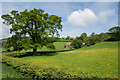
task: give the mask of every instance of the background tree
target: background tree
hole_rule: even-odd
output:
[[[108,30],[112,40],[116,40],[119,41],[120,39],[120,27],[118,26],[114,27],[113,27]]]
[[[94,45],[96,41],[95,42],[95,38],[91,37],[88,37],[88,44],[93,45]]]
[[[35,55],[37,52],[37,47],[39,46],[41,47],[46,46],[55,46],[51,43],[53,43],[53,41],[50,41],[48,37],[53,36],[51,37],[52,39],[55,34],[58,36],[59,36],[58,30],[61,30],[62,32],[61,17],[59,17],[55,15],[49,15],[48,13],[44,13],[44,10],[40,9],[37,9],[33,8],[35,9],[29,11],[27,10],[22,11],[24,12],[19,12],[15,10],[12,10],[10,14],[8,14],[2,15],[2,19],[5,21],[2,23],[9,25],[13,26],[12,27],[10,30],[11,35],[12,33],[16,34],[14,36],[18,37],[17,41],[15,41],[16,43],[14,44],[20,44],[18,45],[13,45],[11,46],[16,46],[16,47],[18,46],[22,48],[23,47],[25,48],[26,46],[21,45],[25,43],[24,42],[28,41],[29,43],[29,47],[33,48],[33,51]],[[28,39],[26,35],[30,36],[29,37]],[[51,47],[53,48],[55,47]],[[18,50],[17,48],[16,50]]]
[[[84,42],[86,42],[87,36],[87,34],[86,33],[82,33],[80,37],[80,39]]]
[[[99,40],[97,41],[104,41],[109,39],[110,37],[111,36],[107,33],[100,33],[98,36]]]
[[[87,39],[88,44],[93,45],[94,45],[96,41],[96,37],[95,36],[96,34],[94,32],[92,33],[91,34]]]
[[[95,33],[93,31],[90,36],[90,37],[94,37]]]
[[[70,36],[67,36],[66,40],[70,40]]]
[[[80,40],[74,39],[71,44],[71,46],[72,46],[77,49],[77,48],[81,48],[82,46],[82,40]]]

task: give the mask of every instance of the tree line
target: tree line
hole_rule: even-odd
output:
[[[79,48],[82,47],[82,43],[84,43],[88,46],[93,45],[96,43],[102,42],[105,41],[120,41],[120,27],[119,26],[113,27],[108,30],[109,31],[105,33],[95,34],[94,32],[89,36],[88,37],[86,33],[83,33],[79,36],[81,37],[77,37],[73,40],[71,45],[75,48]]]

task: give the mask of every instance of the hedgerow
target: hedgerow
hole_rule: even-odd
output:
[[[20,57],[31,56],[32,56],[32,52],[10,52],[8,53],[3,53],[7,56],[16,57],[22,58]],[[47,51],[43,51],[37,52],[38,57],[39,55],[52,53],[61,52],[72,50],[73,49],[68,49],[64,50],[55,50]]]
[[[28,62],[23,60],[19,58],[15,58],[3,55],[2,58],[2,63],[4,63],[8,65],[13,67],[15,69],[20,72],[24,75],[24,74],[28,74],[32,76],[34,78],[48,78],[46,79],[53,78],[80,78],[77,73],[67,68],[57,68],[54,66],[47,66],[39,65],[39,66],[36,64],[31,64],[31,62]],[[81,75],[83,75],[82,73]]]
[[[32,55],[30,53],[24,52],[8,52],[10,53],[5,53],[6,56],[17,57],[22,57]]]

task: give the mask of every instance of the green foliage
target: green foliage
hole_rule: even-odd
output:
[[[74,39],[71,44],[71,46],[72,46],[77,49],[77,48],[81,48],[82,46],[82,41],[80,40]]]
[[[113,27],[108,30],[112,40],[116,40],[119,41],[120,39],[120,27],[118,26],[114,27]]]
[[[67,39],[63,37],[64,38],[57,38],[56,37],[55,42],[70,42],[74,39],[68,38],[70,39]]]
[[[86,38],[86,42],[90,45],[94,45],[95,43],[104,41],[109,39],[110,37],[108,33],[103,33],[97,34],[93,33],[88,37]]]
[[[91,37],[93,37],[95,34],[95,32],[92,32],[90,36]]]
[[[96,34],[93,36],[97,39],[94,40],[97,42],[108,40],[110,37],[110,35],[108,33],[102,33],[98,34]]]
[[[5,53],[6,56],[17,57],[29,56],[30,54],[26,52],[11,52],[9,53]]]
[[[47,46],[47,48],[54,49],[55,49],[55,45],[54,47],[53,43],[49,43]]]
[[[39,46],[43,47],[44,46],[48,46],[46,45],[52,42],[48,42],[51,40],[47,40],[49,36],[54,36],[55,33],[58,37],[59,35],[58,30],[61,30],[62,32],[62,28],[61,21],[62,23],[61,17],[59,17],[55,15],[49,15],[48,13],[44,13],[44,10],[40,9],[37,9],[33,8],[35,9],[28,11],[29,10],[25,10],[21,12],[15,11],[17,10],[12,10],[10,14],[6,14],[1,16],[1,18],[5,21],[2,23],[9,25],[13,26],[12,27],[11,29],[10,27],[10,33],[13,34],[11,33],[16,34],[11,38],[12,40],[12,45],[15,51],[24,49],[28,49],[28,47],[33,48],[34,53],[36,53],[38,45]],[[24,45],[23,46],[24,42],[30,43],[30,44],[26,46],[26,44]],[[30,38],[26,38],[26,35],[30,36],[28,37]],[[21,40],[22,38],[22,42]],[[29,42],[30,41],[32,42]]]
[[[80,40],[82,40],[84,42],[86,42],[87,34],[86,33],[82,33],[80,37],[79,36]]]
[[[2,64],[2,79],[5,80],[3,79],[14,78],[22,78],[20,79],[25,78],[33,78],[29,75],[25,75],[27,74],[22,75],[21,73],[16,71],[14,68],[3,63]]]
[[[11,47],[11,39],[9,38],[8,37],[7,41],[2,41],[1,44],[2,42],[2,47],[8,49]]]
[[[66,40],[70,40],[70,36],[67,36]]]
[[[88,44],[93,45],[95,44],[96,40],[96,38],[94,37],[88,37]]]

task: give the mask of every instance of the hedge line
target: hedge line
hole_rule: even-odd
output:
[[[5,53],[6,56],[16,57],[20,57],[18,58],[28,56],[32,56],[33,52],[8,52],[10,53]],[[43,51],[37,52],[37,55],[40,55],[50,53],[62,52],[66,51],[70,51],[70,49],[66,50],[59,50],[47,51]],[[71,50],[73,50],[72,48]]]
[[[30,53],[24,52],[8,52],[10,53],[5,53],[6,56],[16,57],[20,57],[18,58],[31,55]]]
[[[2,63],[4,63],[8,65],[13,67],[15,69],[20,72],[24,75],[24,74],[28,74],[32,76],[34,78],[48,78],[46,79],[55,78],[79,78],[80,80],[80,75],[83,76],[84,74],[83,73],[79,74],[79,77],[77,73],[67,68],[61,68],[63,67],[59,68],[58,68],[54,66],[46,66],[35,64],[31,64],[30,62],[26,62],[26,61],[19,58],[15,58],[3,55],[2,58]]]

